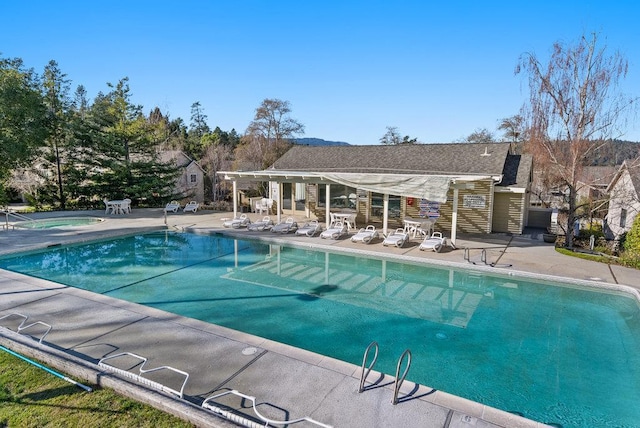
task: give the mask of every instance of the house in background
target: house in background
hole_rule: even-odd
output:
[[[176,181],[175,194],[184,195],[184,199],[195,200],[200,203],[204,203],[205,191],[205,173],[203,169],[198,163],[187,156],[184,152],[177,150],[166,150],[159,153],[161,161],[165,163],[172,163],[181,169],[181,174]]]
[[[356,213],[356,223],[361,226],[371,223],[380,224],[385,233],[389,228],[402,227],[405,218],[435,217],[438,229],[450,232],[453,242],[457,232],[472,233],[504,232],[521,234],[528,221],[529,195],[533,165],[531,156],[513,154],[509,143],[474,144],[469,143],[450,144],[423,144],[355,146],[328,146],[322,147],[294,146],[269,168],[262,171],[229,171],[220,173],[236,187],[239,181],[270,181],[269,197],[275,201],[278,215],[304,215],[310,218],[317,218],[328,224],[331,212],[346,211]]]
[[[629,231],[636,217],[640,211],[640,158],[633,160],[625,160],[618,170],[607,188],[609,196],[609,205],[605,223],[605,233],[608,238],[619,239],[622,234]]]

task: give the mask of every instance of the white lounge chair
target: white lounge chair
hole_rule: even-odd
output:
[[[276,233],[282,233],[284,234],[295,231],[297,228],[297,224],[292,217],[288,217],[284,222],[281,222],[275,225],[271,228],[271,232]]]
[[[180,207],[181,207],[179,202],[174,200],[165,205],[164,211],[167,212],[172,212],[176,213]]]
[[[347,227],[345,223],[337,221],[326,230],[319,235],[323,239],[337,239],[347,233]]]
[[[383,241],[383,245],[386,246],[393,245],[397,247],[402,247],[409,239],[409,235],[402,228],[398,228],[398,229],[386,237]]]
[[[444,238],[441,232],[434,232],[430,237],[426,237],[419,247],[419,250],[432,250],[436,252],[440,252],[443,247],[446,246],[446,238]]]
[[[317,220],[312,220],[296,230],[296,235],[304,235],[310,237],[312,237],[321,232],[322,232],[322,227]]]
[[[369,225],[365,228],[361,228],[356,234],[351,237],[351,242],[362,242],[368,245],[374,239],[378,237],[378,233],[373,225]]]
[[[262,220],[252,223],[247,226],[247,230],[254,231],[262,231],[271,229],[274,223],[273,222],[270,217],[271,216],[266,215],[268,216],[264,216]]]
[[[196,213],[199,207],[199,203],[198,203],[195,201],[189,201],[191,202],[187,203],[183,209],[183,212],[191,212]]]
[[[251,222],[249,218],[248,218],[246,214],[243,214],[233,219],[227,220],[223,223],[223,226],[229,228],[229,227],[236,228],[245,227],[252,223]]]

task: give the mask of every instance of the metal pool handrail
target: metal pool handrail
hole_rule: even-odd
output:
[[[128,352],[124,352],[102,358],[98,363],[98,366],[123,376],[134,380],[140,383],[162,391],[171,393],[183,398],[184,389],[189,377],[189,373],[169,366],[162,366],[150,369],[143,369],[148,360],[147,358]],[[144,374],[155,372],[161,370],[169,370],[185,376],[184,380],[179,391],[163,384],[143,377]],[[117,358],[123,356],[129,356],[142,361],[138,374],[127,371],[105,363],[106,360]]]
[[[411,352],[407,348],[401,356],[398,362],[396,370],[395,378],[394,393],[393,397],[392,404],[395,405],[399,402],[398,397],[399,391],[408,373],[411,363]],[[399,377],[399,374],[402,362],[405,358],[405,355],[407,358],[407,365],[401,377]]]
[[[362,367],[361,377],[360,384],[358,392],[361,393],[365,390],[364,384],[367,378],[374,366],[377,360],[378,356],[379,347],[377,342],[373,340],[366,349],[364,353]],[[369,353],[372,348],[376,350],[372,361],[368,368],[365,370],[366,361],[367,361]]]

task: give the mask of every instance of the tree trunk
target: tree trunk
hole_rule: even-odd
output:
[[[565,247],[571,249],[573,248],[574,234],[574,224],[577,217],[576,212],[576,202],[577,194],[575,186],[569,184],[569,210],[567,218],[567,225],[565,239]]]

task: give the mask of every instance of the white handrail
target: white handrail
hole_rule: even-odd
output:
[[[267,418],[258,412],[256,402],[256,397],[251,396],[241,393],[236,390],[229,390],[209,397],[202,402],[202,407],[210,410],[216,414],[234,422],[242,424],[246,427],[252,428],[263,427],[267,427],[271,424],[286,426],[287,425],[305,421],[324,428],[333,428],[333,427],[315,420],[307,416],[295,419],[280,421]],[[265,423],[264,425],[260,424],[236,414],[223,409],[216,405],[210,403],[210,401],[229,394],[235,395],[244,399],[251,401],[253,410],[257,417]]]
[[[18,313],[12,313],[4,316],[0,317],[0,320],[2,320],[12,316],[22,317],[24,319],[21,323],[17,328],[17,332],[20,333],[23,331],[36,325],[41,325],[47,327],[47,329],[39,340],[38,343],[42,344],[43,340],[52,329],[52,326],[42,321],[36,321],[29,324],[25,325],[29,317],[26,315]]]
[[[189,377],[189,373],[169,366],[162,366],[150,369],[143,369],[148,360],[147,358],[129,352],[125,352],[102,358],[98,363],[98,366],[119,374],[123,376],[137,381],[143,384],[162,391],[171,393],[183,398],[184,389]],[[185,376],[185,378],[181,386],[180,391],[160,383],[143,377],[144,374],[155,372],[161,370],[169,370]],[[105,363],[106,360],[117,358],[123,356],[128,356],[142,361],[138,374],[127,371]]]

